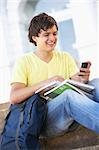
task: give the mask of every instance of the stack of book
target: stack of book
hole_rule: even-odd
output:
[[[35,93],[39,93],[41,97],[42,97],[47,100],[51,100],[62,93],[66,90],[70,89],[75,91],[84,96],[86,95],[87,96],[90,98],[93,98],[92,91],[94,90],[94,86],[82,83],[72,80],[64,80],[63,82],[55,81],[37,90]]]

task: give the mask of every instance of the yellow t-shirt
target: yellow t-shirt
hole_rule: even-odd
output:
[[[25,54],[19,59],[18,60],[15,65],[13,72],[12,80],[11,83],[17,82],[22,83],[23,83],[27,86],[31,86],[33,85],[56,75],[59,75],[66,79],[68,79],[78,71],[77,66],[74,60],[69,54],[65,52],[59,51],[54,50],[53,53],[53,57],[49,63],[47,63],[43,61],[32,52]]]

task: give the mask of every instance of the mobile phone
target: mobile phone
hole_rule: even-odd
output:
[[[82,68],[87,68],[88,66],[88,62],[82,62],[81,67]],[[79,70],[81,71],[79,72],[85,72],[83,71]],[[81,76],[83,75],[78,75]]]
[[[84,62],[81,64],[81,68],[87,68],[88,66],[88,62]]]

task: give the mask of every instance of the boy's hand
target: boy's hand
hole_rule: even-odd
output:
[[[59,81],[60,82],[64,81],[64,78],[61,76],[57,75],[48,79],[48,82]]]
[[[89,81],[90,71],[91,62],[87,61],[86,63],[88,63],[87,68],[84,68],[80,67],[80,71],[78,73],[71,77],[72,80],[75,80],[83,83],[87,83]]]

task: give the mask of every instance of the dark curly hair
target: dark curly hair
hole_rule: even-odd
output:
[[[35,45],[36,46],[37,46],[36,42],[32,39],[32,36],[37,36],[38,38],[38,34],[39,34],[41,29],[45,31],[50,28],[54,26],[55,25],[58,31],[58,27],[57,23],[54,18],[45,13],[42,13],[38,15],[33,17],[30,23],[30,25],[28,29],[28,35],[29,41]]]

